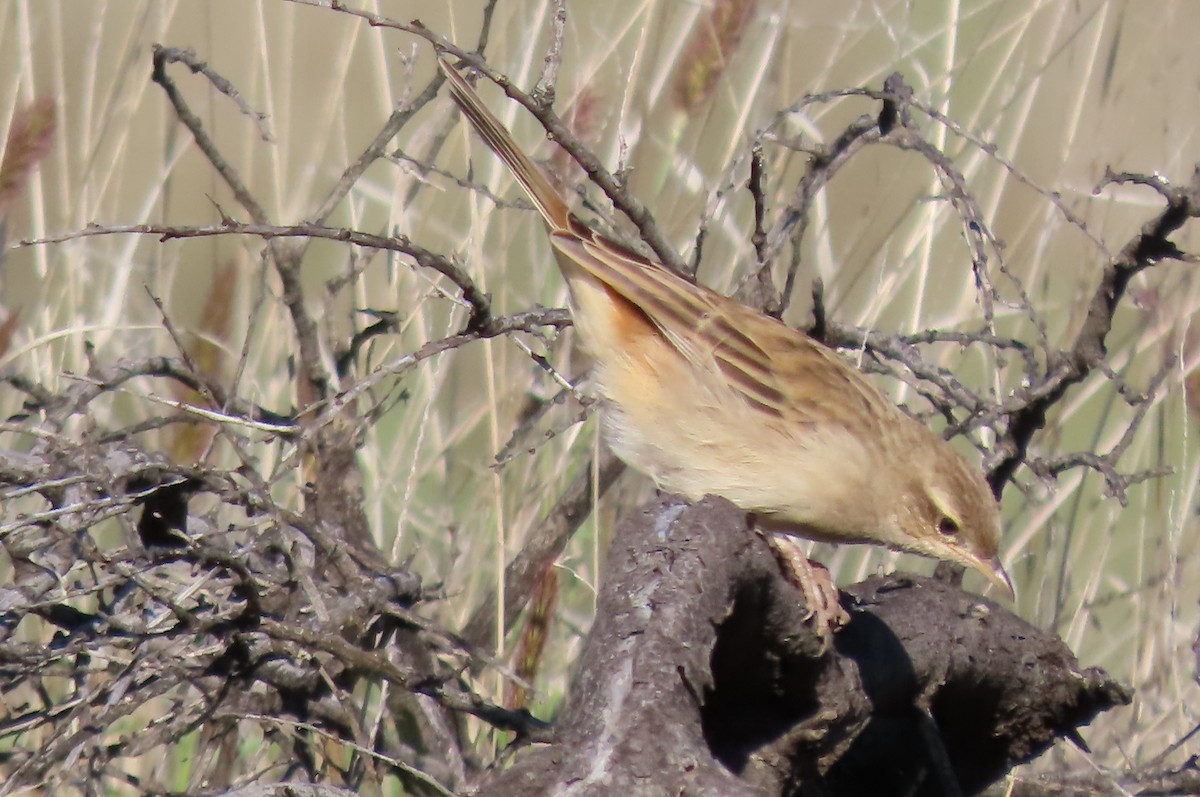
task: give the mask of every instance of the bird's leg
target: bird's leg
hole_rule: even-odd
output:
[[[840,603],[839,591],[826,567],[809,559],[796,539],[785,535],[766,532],[766,538],[774,551],[783,576],[801,592],[817,636],[828,645],[828,636],[849,622],[849,616]]]

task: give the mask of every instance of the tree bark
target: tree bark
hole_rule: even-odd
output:
[[[1062,642],[986,599],[928,578],[904,575],[872,578],[844,590],[843,603],[852,616],[826,653],[808,623],[797,592],[783,577],[768,546],[733,505],[714,497],[690,506],[677,497],[664,497],[618,526],[609,556],[595,622],[583,649],[577,676],[555,726],[555,742],[521,751],[509,768],[492,772],[479,786],[477,795],[705,795],[974,794],[1106,709],[1130,702],[1130,692],[1098,669],[1082,669]]]

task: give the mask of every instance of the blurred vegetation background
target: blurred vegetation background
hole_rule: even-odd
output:
[[[943,126],[929,132],[959,167],[1003,246],[1003,264],[1044,318],[1050,342],[1065,346],[1080,321],[1101,266],[1158,208],[1152,191],[1126,185],[1093,192],[1107,169],[1155,173],[1181,185],[1191,178],[1199,151],[1200,5],[1186,0],[1114,2],[1043,0],[881,0],[875,3],[613,1],[568,4],[556,109],[611,169],[623,168],[630,187],[687,260],[702,218],[710,218],[698,279],[726,293],[738,288],[753,262],[747,140],[771,123],[778,135],[823,145],[874,103],[830,97],[777,120],[775,114],[812,94],[881,84],[892,71],[995,153]],[[241,212],[150,78],[152,45],[190,48],[260,113],[271,140],[208,83],[175,66],[173,76],[223,152],[278,225],[308,220],[394,109],[410,101],[435,73],[431,47],[415,38],[330,9],[280,1],[170,0],[76,3],[59,0],[10,0],[0,5],[0,131],[39,98],[54,107],[49,151],[19,193],[0,195],[2,368],[59,386],[98,360],[178,351],[152,296],[202,363],[258,404],[284,411],[294,405],[293,332],[259,239],[233,236],[169,241],[132,233],[21,247],[14,244],[100,224],[213,224]],[[1139,390],[1167,363],[1175,364],[1120,465],[1129,472],[1170,466],[1172,474],[1135,486],[1123,508],[1096,474],[1073,469],[1051,483],[1022,470],[1004,495],[1004,559],[1017,584],[1018,614],[1063,636],[1085,665],[1100,665],[1138,689],[1133,706],[1104,715],[1086,735],[1100,764],[1119,767],[1152,759],[1197,726],[1196,642],[1200,577],[1194,512],[1197,473],[1195,369],[1200,353],[1191,323],[1199,296],[1190,263],[1164,263],[1138,276],[1109,340],[1112,366]],[[569,380],[586,372],[567,332],[554,340],[506,335],[433,357],[376,396],[384,417],[368,428],[359,459],[372,527],[382,550],[446,589],[435,619],[460,629],[565,484],[597,455],[598,429],[573,400],[559,403],[514,441],[525,417],[562,390],[526,350],[542,353]],[[808,322],[812,281],[821,279],[830,318],[892,332],[973,328],[980,316],[962,225],[926,162],[880,147],[861,155],[828,186],[815,204],[788,321]],[[336,207],[326,223],[383,235],[399,233],[460,261],[504,313],[565,303],[565,293],[533,214],[512,212],[454,183],[468,174],[508,199],[518,194],[443,99],[423,109]],[[400,333],[373,339],[359,356],[359,374],[458,330],[467,314],[453,284],[401,257],[316,241],[303,262],[307,304],[329,339],[342,340],[368,323],[360,308],[398,313]],[[563,693],[590,616],[608,528],[652,489],[644,478],[629,474],[609,493],[555,568],[550,617],[530,710],[547,717]],[[1069,393],[1034,443],[1039,453],[1108,449],[1120,439],[1134,412],[1099,375]],[[536,0],[499,2],[485,58],[528,90],[538,78],[556,7]],[[404,22],[416,18],[465,49],[477,42],[483,3],[360,2],[357,7]],[[817,550],[843,583],[892,566],[928,571],[933,565],[873,549]],[[168,387],[135,381],[104,406],[116,423],[163,414]],[[1010,388],[1010,368],[948,346],[938,361],[976,388]],[[486,86],[484,96],[539,158],[567,167],[527,114]],[[231,458],[220,444],[150,429],[141,442],[184,460]],[[767,146],[769,194],[781,203],[808,161],[803,152]],[[280,497],[299,496],[304,476],[279,448],[265,447],[258,463]],[[716,9],[729,34],[711,70],[696,70],[695,36]],[[1017,309],[998,306],[997,324],[1033,343],[1036,331]],[[521,627],[507,630],[497,654],[509,657]],[[20,411],[19,395],[0,395],[4,418]],[[1051,193],[1086,226],[1087,235],[1056,209]],[[1069,746],[1055,753],[1078,768],[1082,754]],[[1177,240],[1186,252],[1199,248],[1194,229]],[[914,399],[910,389],[889,383],[898,400]],[[1171,757],[1200,753],[1190,740]]]

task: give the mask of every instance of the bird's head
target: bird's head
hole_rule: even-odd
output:
[[[904,485],[900,497],[891,503],[893,511],[889,520],[895,539],[892,543],[898,548],[962,565],[977,571],[1011,598],[1015,596],[1011,581],[999,560],[1000,524],[998,507],[981,473],[948,445],[939,439],[936,446],[914,446],[913,452],[925,450],[929,456],[918,458],[901,478]]]

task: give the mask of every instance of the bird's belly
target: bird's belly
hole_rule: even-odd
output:
[[[865,513],[873,502],[864,500],[872,474],[870,458],[861,443],[841,430],[816,426],[780,428],[777,421],[749,406],[724,385],[719,376],[703,374],[664,346],[661,352],[650,351],[648,360],[631,364],[601,363],[598,373],[601,390],[608,402],[604,415],[607,437],[615,453],[626,463],[652,477],[661,488],[696,500],[707,494],[722,496],[741,508],[773,519],[787,531],[811,538],[850,542],[865,539],[878,519]]]

